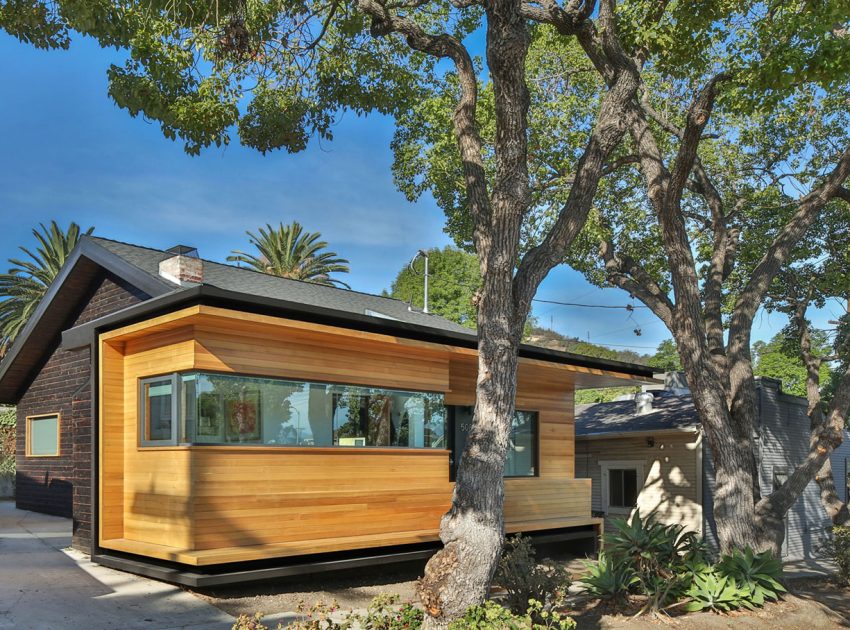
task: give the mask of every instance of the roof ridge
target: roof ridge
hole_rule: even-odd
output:
[[[318,283],[300,279],[288,278],[267,273],[254,269],[199,257],[202,262],[213,264],[232,269],[255,273],[265,277],[281,280],[300,283],[313,287],[316,286],[345,292],[349,294],[355,294],[367,296],[371,298],[378,298],[407,305],[406,301],[400,299],[353,289],[346,289],[331,285]],[[163,253],[170,253],[166,250],[142,245],[95,235],[89,235],[88,238],[107,241],[136,248]],[[416,313],[446,320],[451,322],[452,320],[435,313],[426,313],[423,311],[415,311]]]

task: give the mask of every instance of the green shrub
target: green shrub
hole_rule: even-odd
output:
[[[415,607],[409,603],[405,603],[399,606],[400,599],[399,595],[389,595],[383,594],[374,598],[369,605],[365,615],[352,614],[346,617],[348,622],[356,621],[361,630],[411,630],[420,628],[423,622],[424,614],[422,610]]]
[[[5,473],[15,473],[15,466],[16,434],[16,413],[14,408],[0,413],[0,474]]]
[[[706,553],[704,545],[695,533],[686,531],[681,524],[666,525],[658,522],[652,513],[644,520],[638,511],[634,512],[630,522],[623,519],[614,519],[615,532],[604,536],[605,547],[615,565],[628,565],[636,578],[633,585],[639,593],[648,597],[643,611],[656,611],[681,598],[692,583],[694,568],[706,565]]]
[[[743,551],[736,550],[731,554],[723,556],[716,566],[717,573],[722,576],[734,579],[737,585],[748,592],[747,600],[750,604],[760,607],[764,605],[765,601],[778,600],[781,593],[787,592],[785,588],[779,581],[782,577],[782,564],[769,550],[758,555],[748,548]]]
[[[507,541],[495,575],[495,582],[506,590],[507,594],[505,598],[506,603],[513,613],[521,614],[527,611],[531,600],[542,602],[544,606],[562,602],[571,583],[569,572],[562,567],[555,565],[539,564],[536,559],[536,554],[529,538],[518,535]]]
[[[616,559],[610,555],[601,551],[596,561],[585,563],[586,574],[579,580],[589,595],[595,598],[610,602],[618,606],[624,604],[629,592],[639,580],[630,562],[625,559]]]
[[[831,530],[831,538],[822,546],[821,551],[826,557],[834,562],[837,568],[837,578],[843,585],[850,585],[850,527],[846,526],[833,526]]]
[[[573,630],[576,626],[575,621],[569,617],[550,610],[546,610],[541,602],[532,600],[526,614],[520,615],[515,614],[509,609],[493,601],[486,601],[480,605],[469,608],[463,617],[450,624],[449,630]]]
[[[691,612],[710,610],[716,612],[726,612],[743,607],[753,608],[748,599],[749,591],[738,586],[734,578],[719,575],[714,569],[693,577],[693,582],[686,593],[690,600],[684,608]]]

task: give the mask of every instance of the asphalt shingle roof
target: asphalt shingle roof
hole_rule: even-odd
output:
[[[653,411],[642,415],[635,414],[635,404],[634,400],[606,402],[584,405],[576,405],[575,415],[576,419],[575,423],[576,436],[584,436],[614,434],[629,432],[649,432],[674,429],[685,429],[697,427],[700,422],[691,396],[656,395],[653,402]]]
[[[409,309],[407,303],[396,299],[302,281],[281,278],[249,269],[203,259],[203,283],[220,289],[269,298],[287,300],[313,306],[369,316],[379,319],[387,317],[412,324],[474,336],[474,331],[440,316]],[[97,237],[87,237],[97,244],[154,277],[158,277],[159,263],[174,255],[165,251]]]

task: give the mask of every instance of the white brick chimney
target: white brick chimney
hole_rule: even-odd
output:
[[[178,285],[188,284],[198,284],[203,282],[203,263],[198,256],[197,249],[189,246],[178,245],[166,251],[174,255],[164,260],[159,263],[159,275],[164,278]]]

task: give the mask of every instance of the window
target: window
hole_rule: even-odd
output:
[[[145,446],[155,446],[175,444],[177,440],[176,431],[177,426],[176,417],[176,378],[171,376],[146,379],[141,381],[140,409],[141,423],[141,436],[140,443]]]
[[[538,430],[538,413],[530,411],[516,411],[511,427],[504,473],[504,477],[520,477],[535,476],[537,472]],[[454,426],[453,434],[454,440],[452,461],[451,478],[454,479],[457,467],[466,444],[467,437],[472,427],[474,408],[470,406],[455,406],[450,408]]]
[[[141,442],[146,445],[156,445],[159,439],[189,444],[224,444],[309,446],[446,448],[443,394],[404,391],[346,385],[284,380],[280,379],[195,372],[142,381],[142,399],[145,421],[143,429],[149,437]]]
[[[602,477],[601,481],[603,505],[604,511],[608,513],[616,513],[629,514],[637,505],[637,500],[644,481],[643,470],[643,462],[614,461],[616,462],[600,462]]]
[[[60,414],[50,414],[38,416],[26,417],[26,457],[54,457],[60,455]]]

